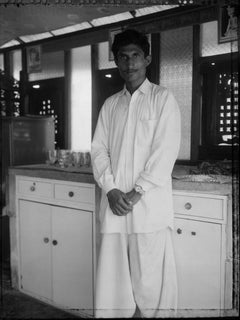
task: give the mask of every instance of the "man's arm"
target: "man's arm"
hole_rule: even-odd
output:
[[[125,194],[117,188],[114,182],[114,177],[112,172],[110,156],[109,145],[109,125],[110,121],[108,112],[106,110],[103,105],[100,113],[94,136],[92,143],[91,157],[94,177],[100,187],[107,195],[110,207],[113,213],[118,216],[125,215],[132,210],[131,202],[129,202]]]
[[[92,143],[91,150],[91,159],[94,177],[98,184],[99,184],[100,188],[104,190],[106,194],[112,189],[116,188],[114,181],[114,178],[112,172],[109,151],[108,137],[109,133],[109,116],[107,110],[104,108],[104,104],[100,112]]]

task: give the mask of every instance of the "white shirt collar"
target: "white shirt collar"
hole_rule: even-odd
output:
[[[139,91],[143,93],[144,94],[146,94],[148,91],[151,85],[150,81],[146,78],[141,85],[136,91]],[[123,89],[121,90],[119,94],[121,95],[128,94],[129,94],[129,92],[126,87],[126,84],[125,84]]]

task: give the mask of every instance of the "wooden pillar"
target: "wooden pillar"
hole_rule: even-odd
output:
[[[23,48],[22,51],[22,69],[20,72],[20,115],[23,116],[29,113],[29,101],[28,88],[28,84],[29,78],[28,80],[27,63],[27,55],[26,48]]]
[[[12,87],[10,79],[11,79],[11,53],[9,52],[5,52],[4,55],[4,72],[6,81],[5,82],[5,93],[6,111],[6,116],[12,116],[13,112],[11,102],[11,95]]]
[[[201,138],[200,136],[201,130],[201,86],[200,63],[200,25],[193,25],[193,54],[192,77],[192,103],[191,134],[191,160],[194,161],[198,160],[199,152],[199,146]]]
[[[98,67],[98,46],[99,45],[95,44],[91,46],[91,61],[92,81],[92,138],[94,134],[94,133],[98,118],[98,108],[97,97],[97,93],[99,89],[96,84],[96,74]]]
[[[11,75],[11,66],[10,51],[6,51],[8,52],[4,52],[3,56],[4,62],[4,72],[7,77],[10,77]]]
[[[64,138],[63,144],[64,142],[64,148],[69,149],[71,149],[71,71],[71,66],[72,62],[71,55],[71,49],[69,50],[64,51],[64,72],[65,78],[64,91],[64,129],[64,135],[63,140]]]
[[[160,70],[160,33],[153,33],[151,36],[151,53],[152,59],[151,63],[148,68],[147,72],[147,76],[150,81],[156,84],[159,84]]]

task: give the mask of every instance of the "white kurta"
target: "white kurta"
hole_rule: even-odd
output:
[[[101,109],[92,144],[92,150],[91,154],[94,176],[102,191],[102,195],[100,211],[101,233],[149,233],[169,227],[173,229],[173,206],[171,173],[179,151],[181,130],[180,125],[180,112],[176,101],[171,93],[165,88],[151,83],[146,79],[140,87],[131,95],[126,88],[107,99]],[[131,213],[120,217],[113,214],[109,206],[106,195],[112,188],[117,188],[124,192],[128,192],[134,187],[135,183],[142,186],[145,193],[134,207]]]

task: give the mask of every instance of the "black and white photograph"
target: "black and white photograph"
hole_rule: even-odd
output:
[[[228,4],[230,5],[220,6],[219,9],[219,17],[218,21],[219,27],[219,43],[221,43],[235,41],[238,39],[238,23],[239,5]]]
[[[27,48],[27,59],[28,69],[28,73],[40,72],[41,70],[41,46],[37,45],[39,46],[32,46]]]
[[[239,318],[239,96],[238,0],[182,0],[172,1],[158,0],[0,0],[0,114],[1,120],[0,143],[1,186],[0,237],[0,319],[174,319]]]

